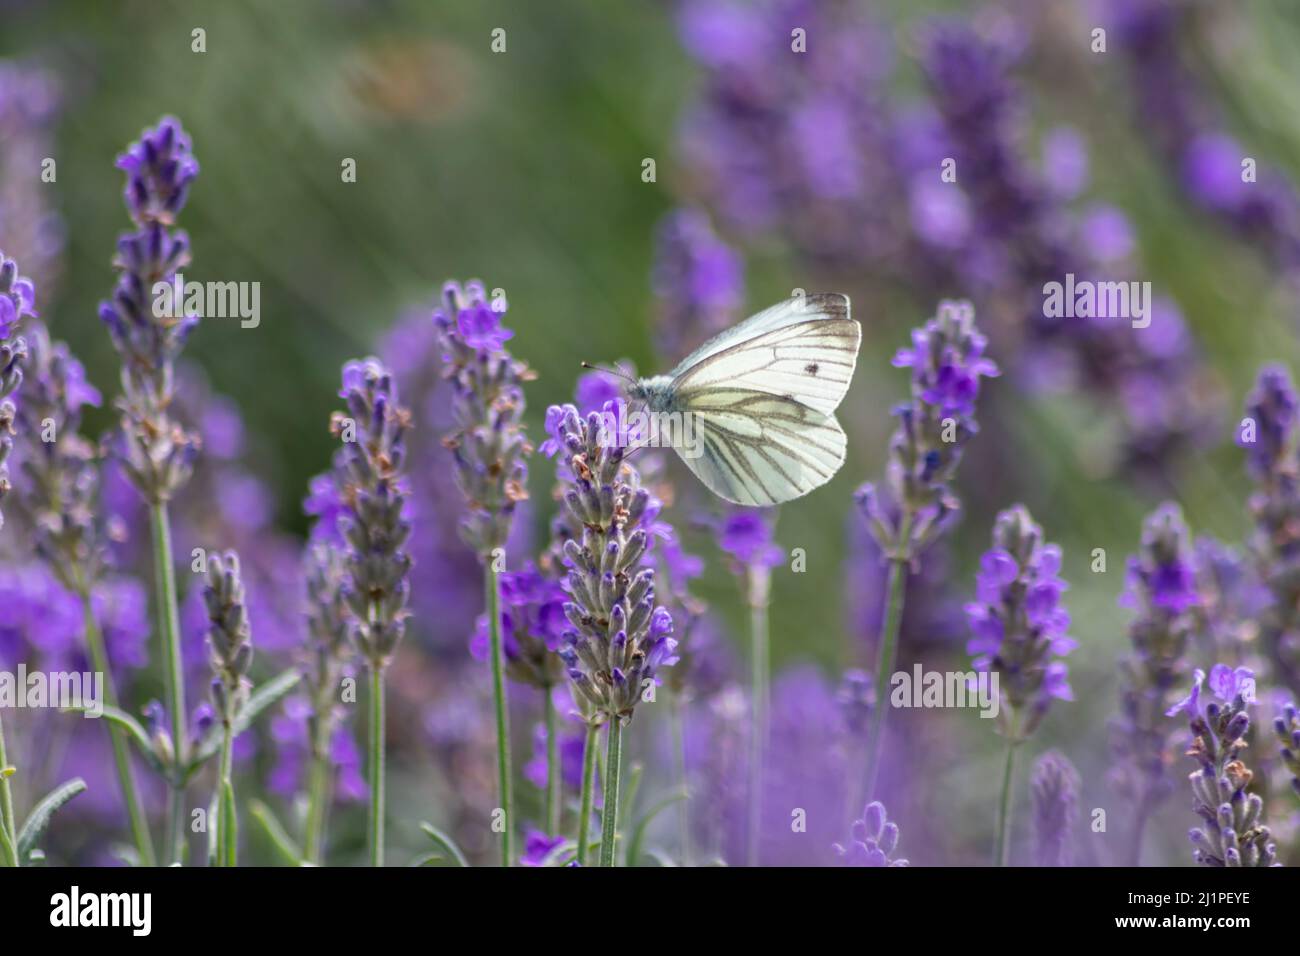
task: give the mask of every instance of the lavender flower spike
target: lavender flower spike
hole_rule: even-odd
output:
[[[404,435],[410,424],[410,412],[400,404],[395,379],[386,367],[374,357],[345,364],[340,394],[347,408],[332,415],[331,430],[344,443],[335,456],[333,472],[341,508],[337,526],[346,546],[345,563],[347,578],[343,595],[353,620],[352,637],[370,672],[370,858],[372,866],[384,865],[384,673],[404,633],[410,593],[411,559],[405,547],[413,526],[408,516],[409,487],[404,472],[406,461]]]
[[[1255,389],[1249,397],[1239,442],[1247,451],[1247,467],[1257,486],[1248,503],[1256,527],[1250,545],[1261,577],[1274,599],[1260,616],[1260,643],[1273,671],[1274,682],[1300,694],[1300,455],[1297,416],[1300,402],[1285,370],[1279,366],[1262,369]]]
[[[884,501],[870,482],[859,489],[856,498],[882,551],[898,560],[913,561],[942,531],[960,505],[949,489],[966,443],[979,431],[974,415],[982,377],[998,376],[998,366],[985,356],[986,338],[975,329],[973,309],[968,302],[941,302],[934,318],[912,333],[913,347],[898,351],[892,364],[911,369],[911,400],[893,409],[899,424],[891,440]]]
[[[997,515],[993,535],[993,548],[983,555],[977,579],[977,599],[965,607],[973,635],[966,645],[977,671],[998,673],[1003,704],[997,721],[1011,741],[1020,741],[1031,735],[1055,699],[1073,700],[1064,658],[1078,643],[1067,634],[1071,619],[1060,598],[1068,586],[1059,576],[1062,557],[1059,547],[1045,542],[1043,532],[1023,505],[1018,505]]]
[[[1041,756],[1035,765],[1031,780],[1034,814],[1035,847],[1036,865],[1046,867],[1069,867],[1072,861],[1074,830],[1077,820],[1077,804],[1080,787],[1080,777],[1068,758],[1053,749]]]
[[[207,580],[203,594],[210,623],[207,638],[210,664],[214,675],[211,686],[213,704],[223,731],[216,801],[218,809],[215,865],[229,867],[237,866],[237,817],[232,780],[232,753],[237,721],[249,698],[251,684],[248,677],[254,655],[238,556],[233,550],[208,557]]]
[[[24,338],[14,334],[21,320],[27,316],[34,316],[34,288],[31,281],[19,275],[16,262],[0,252],[0,500],[10,488],[6,461],[12,449],[16,408],[9,398],[23,382],[23,366],[27,357],[27,344]],[[3,513],[0,511],[0,527],[3,527]]]
[[[1300,795],[1300,710],[1294,702],[1289,702],[1282,709],[1282,713],[1274,720],[1274,729],[1280,744],[1280,756],[1284,765],[1292,776],[1291,785],[1297,795]]]
[[[1111,725],[1114,762],[1109,776],[1117,792],[1135,805],[1135,826],[1129,845],[1131,866],[1139,864],[1146,823],[1151,813],[1175,788],[1169,772],[1175,762],[1173,723],[1166,716],[1172,690],[1186,683],[1186,649],[1196,623],[1195,613],[1201,602],[1196,585],[1195,562],[1187,526],[1178,505],[1165,502],[1145,520],[1138,554],[1129,560],[1126,591],[1120,602],[1138,611],[1128,631],[1134,651],[1120,662],[1120,712]]]
[[[899,839],[899,830],[896,824],[888,820],[885,806],[877,800],[865,806],[862,818],[855,821],[852,826],[852,838],[848,846],[837,844],[832,846],[843,866],[862,867],[904,867],[909,865],[909,860],[893,858]]]
[[[1252,670],[1217,664],[1210,671],[1209,688],[1214,700],[1203,700],[1205,673],[1196,669],[1190,694],[1168,710],[1169,715],[1186,714],[1194,738],[1187,754],[1200,765],[1190,776],[1194,810],[1204,821],[1204,826],[1192,829],[1189,834],[1196,862],[1215,867],[1276,866],[1276,848],[1264,819],[1264,804],[1259,794],[1246,794],[1254,774],[1239,757],[1247,745],[1246,736],[1250,727],[1248,708],[1255,700],[1255,682]]]
[[[649,528],[659,507],[646,488],[640,487],[637,473],[625,460],[625,450],[603,442],[600,414],[593,412],[585,421],[572,405],[547,409],[548,447],[559,453],[558,473],[564,485],[563,498],[573,524],[582,531],[564,542],[563,553],[568,572],[565,584],[572,601],[563,607],[572,629],[565,632],[561,656],[568,670],[575,701],[591,726],[607,725],[609,735],[601,866],[612,866],[619,791],[622,726],[630,720],[644,692],[655,683],[657,670],[675,662],[672,618],[655,600],[655,571],[644,562],[651,544]]]

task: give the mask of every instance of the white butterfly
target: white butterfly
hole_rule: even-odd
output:
[[[740,505],[769,506],[799,497],[828,482],[845,461],[847,438],[833,414],[849,388],[861,339],[861,326],[851,318],[849,298],[838,293],[798,296],[767,309],[710,339],[669,374],[639,379],[628,390],[628,398],[643,403],[649,412],[690,417],[700,438],[698,455],[687,455],[678,444],[678,454],[697,477],[718,496]]]

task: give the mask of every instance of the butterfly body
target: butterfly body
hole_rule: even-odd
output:
[[[627,396],[653,414],[690,417],[690,426],[675,431],[700,437],[688,447],[674,446],[692,472],[721,498],[743,505],[768,506],[799,497],[829,481],[845,460],[847,440],[833,414],[847,391],[855,366],[862,333],[858,323],[850,318],[848,297],[837,294],[818,294],[793,298],[770,308],[710,339],[668,374],[639,379],[628,388]]]

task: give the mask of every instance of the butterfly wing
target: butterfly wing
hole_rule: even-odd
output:
[[[714,388],[696,392],[682,407],[693,420],[697,440],[689,446],[678,444],[676,449],[692,472],[714,493],[731,502],[752,506],[769,506],[799,497],[828,482],[845,461],[847,439],[836,418],[789,398],[755,390]]]
[[[826,415],[833,413],[846,393],[854,371],[861,338],[861,326],[849,316],[849,299],[841,294],[817,294],[785,301],[714,337],[685,360],[671,374],[674,390],[683,405],[699,392],[721,388],[754,391],[791,399]]]

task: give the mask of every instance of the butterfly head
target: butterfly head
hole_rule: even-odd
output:
[[[676,396],[672,378],[666,374],[639,379],[629,385],[627,392],[628,398],[634,401],[641,402],[651,411],[660,412],[671,411],[675,408]]]

